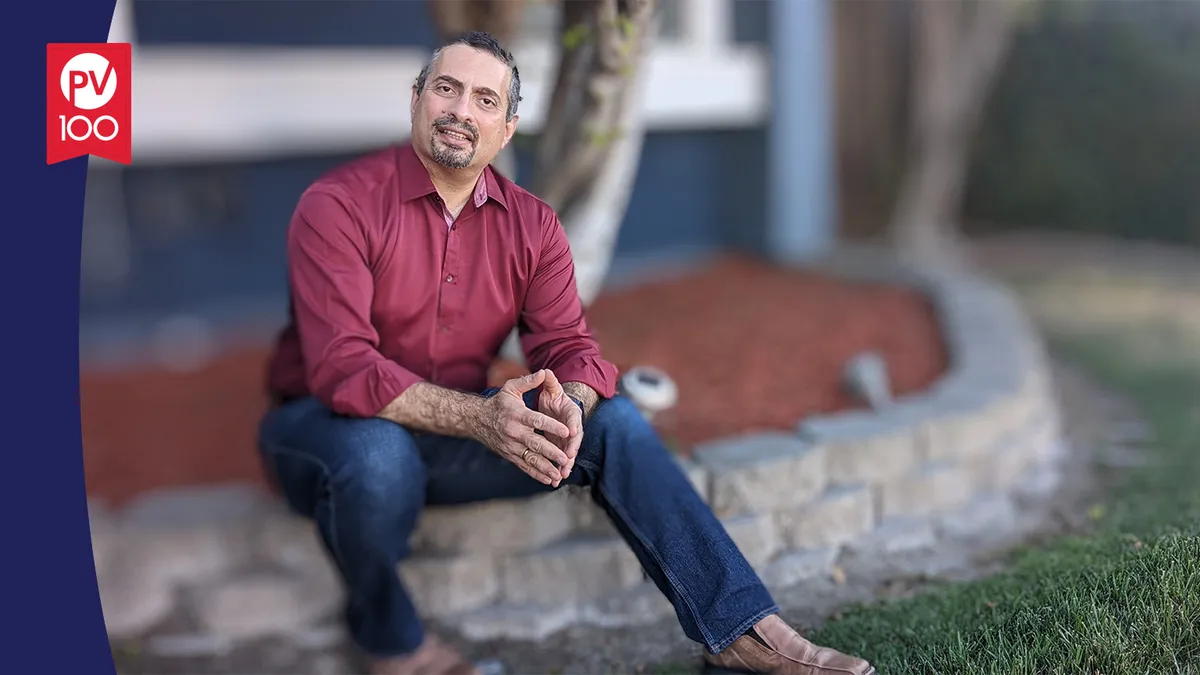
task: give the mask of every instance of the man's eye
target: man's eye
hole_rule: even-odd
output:
[[[494,106],[494,102],[491,98],[486,98],[482,100],[483,104],[488,107],[492,107]]]

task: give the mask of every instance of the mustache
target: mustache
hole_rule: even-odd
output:
[[[439,130],[444,129],[452,130],[467,135],[472,141],[477,140],[478,134],[474,128],[467,124],[461,123],[450,117],[443,117],[434,122],[434,128]]]

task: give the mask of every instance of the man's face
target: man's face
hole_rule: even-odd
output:
[[[414,91],[412,99],[412,136],[415,148],[425,156],[450,169],[482,168],[491,162],[512,137],[517,120],[506,121],[507,95],[509,72],[505,64],[490,54],[465,45],[454,45],[444,51],[432,68],[422,92]]]

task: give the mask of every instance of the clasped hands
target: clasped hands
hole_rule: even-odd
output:
[[[569,476],[582,442],[583,432],[582,412],[551,370],[543,369],[529,375],[507,381],[496,394],[486,401],[478,434],[479,440],[539,482],[556,487]],[[541,386],[537,407],[534,411],[525,404],[524,395]]]

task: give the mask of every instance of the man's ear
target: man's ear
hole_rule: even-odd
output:
[[[514,115],[512,119],[506,122],[505,131],[505,135],[501,148],[506,147],[514,135],[517,128],[517,124],[519,119],[519,115]]]
[[[415,115],[416,108],[419,98],[419,94],[415,83],[412,88],[412,94],[410,104],[410,115]]]

